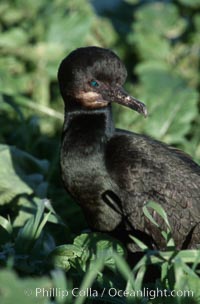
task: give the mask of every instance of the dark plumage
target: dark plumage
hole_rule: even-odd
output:
[[[59,69],[58,76],[61,93],[65,103],[65,117],[61,153],[61,162],[62,176],[65,188],[81,206],[83,210],[89,225],[93,230],[109,232],[127,244],[131,241],[127,238],[130,233],[140,238],[152,248],[165,249],[165,244],[159,230],[144,217],[142,207],[150,200],[160,203],[168,214],[177,248],[196,248],[200,243],[200,168],[190,157],[175,149],[148,137],[125,131],[115,129],[112,119],[111,102],[117,102],[129,107],[146,116],[147,112],[144,104],[127,94],[122,88],[127,75],[125,67],[118,57],[111,50],[95,47],[78,48],[62,61]],[[163,228],[164,224],[156,214],[152,214]],[[133,251],[138,249],[129,243],[129,248]]]

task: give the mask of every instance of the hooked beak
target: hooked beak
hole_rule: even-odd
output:
[[[148,113],[147,114],[147,109],[144,103],[129,95],[124,89],[120,87],[116,87],[113,91],[112,89],[107,96],[109,96],[109,101],[111,102],[115,102],[125,106],[134,110],[143,115],[146,117]]]

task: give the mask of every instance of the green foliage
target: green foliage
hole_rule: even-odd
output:
[[[114,270],[115,270],[115,261],[113,257],[114,252],[118,253],[118,254],[123,256],[125,255],[123,247],[117,242],[108,236],[100,233],[90,233],[88,234],[84,233],[74,239],[74,243],[72,246],[71,244],[58,246],[49,256],[50,261],[58,267],[62,268],[66,270],[70,269],[72,266],[77,267],[77,262],[84,273],[88,267],[88,261],[90,264],[90,268],[94,265],[91,263],[97,259],[103,259],[105,265]]]
[[[21,279],[23,278],[18,278],[15,272],[10,270],[3,270],[0,272],[1,292],[1,303],[5,304],[18,303],[41,304],[50,303],[50,301],[46,301],[46,299],[42,297],[37,297],[35,296],[35,292],[36,288],[41,287],[39,288],[50,289],[51,287],[51,282],[48,277],[39,278],[36,280],[33,278],[29,278]]]
[[[192,154],[196,159],[200,160],[199,148],[200,137],[192,133],[199,127],[198,101],[199,99],[198,91],[199,81],[199,17],[199,13],[186,10],[183,14],[178,6],[172,3],[156,2],[156,1],[137,8],[134,15],[135,21],[132,26],[132,31],[126,36],[131,49],[136,48],[137,54],[141,60],[136,64],[130,61],[134,66],[134,70],[139,80],[139,82],[134,91],[129,85],[129,89],[148,105],[149,118],[145,121],[139,117],[133,118],[131,113],[124,112],[120,117],[120,128],[127,124],[131,129],[143,132],[171,144],[175,144]],[[197,0],[196,5],[200,8],[200,4]],[[189,135],[190,142],[187,140]]]
[[[47,192],[47,182],[44,181],[44,173],[46,173],[48,168],[48,162],[44,160],[39,160],[29,154],[14,147],[6,145],[0,145],[0,167],[1,165],[0,178],[1,182],[0,189],[0,204],[10,203],[10,201],[18,195],[23,195],[25,194],[30,195],[34,193],[40,197],[45,197]]]
[[[188,0],[179,0],[180,3],[184,5],[189,7],[196,8],[198,9],[200,6],[200,1],[198,0],[190,0],[192,1]]]
[[[200,0],[154,1],[126,0],[117,6],[114,0],[112,9],[103,9],[101,15],[96,13],[90,1],[84,0],[17,0],[13,1],[1,0],[0,5],[0,182],[0,292],[0,302],[4,304],[16,303],[76,303],[170,303],[175,304],[200,303],[200,286],[199,273],[200,257],[199,250],[175,250],[168,219],[163,209],[152,201],[144,207],[144,215],[160,230],[152,215],[152,210],[164,220],[167,229],[160,231],[168,248],[165,252],[151,251],[140,240],[130,236],[145,254],[131,270],[127,263],[125,250],[120,243],[104,234],[81,232],[87,227],[80,209],[65,193],[60,179],[59,162],[60,138],[63,119],[63,104],[59,93],[56,76],[59,63],[64,56],[77,47],[89,45],[97,45],[110,48],[117,52],[127,66],[129,73],[126,89],[147,105],[149,116],[146,120],[129,110],[116,105],[114,109],[116,123],[118,127],[150,135],[184,150],[192,155],[196,161],[200,161],[199,68],[200,38]],[[137,295],[136,291],[145,289],[154,292],[158,290],[191,290],[193,295],[182,297],[169,297]],[[86,295],[73,297],[72,290],[77,287],[80,291],[91,287],[99,293],[93,298]],[[108,291],[112,288],[119,291],[135,292],[135,296],[109,296]],[[155,282],[149,283],[145,278],[157,268],[160,273]],[[40,293],[36,297],[36,288],[41,288]],[[61,293],[50,294],[56,288]]]
[[[99,233],[84,233],[76,237],[73,244],[60,245],[56,247],[48,231],[42,229],[50,222],[50,217],[49,206],[41,201],[37,201],[37,208],[35,212],[18,232],[15,238],[13,238],[14,234],[13,229],[7,228],[0,220],[0,224],[10,234],[13,241],[9,243],[2,240],[0,244],[2,249],[0,257],[1,264],[9,268],[3,272],[5,280],[1,288],[1,296],[4,302],[2,303],[9,303],[17,289],[19,289],[18,296],[24,302],[24,296],[31,296],[31,301],[35,301],[39,293],[41,304],[46,299],[50,302],[50,294],[54,288],[57,288],[57,303],[66,303],[61,296],[61,292],[67,292],[67,302],[72,295],[78,292],[90,289],[96,292],[95,297],[95,302],[101,299],[102,290],[106,290],[105,297],[106,303],[113,303],[112,298],[109,293],[119,290],[126,291],[126,298],[119,296],[116,303],[125,303],[130,300],[133,294],[137,303],[143,303],[141,294],[137,295],[137,291],[153,288],[149,285],[144,284],[144,278],[149,266],[159,267],[162,276],[158,278],[153,289],[166,290],[170,296],[172,289],[176,292],[185,290],[194,292],[190,296],[192,303],[197,303],[200,296],[198,269],[197,267],[200,262],[200,253],[196,250],[188,250],[176,251],[173,247],[173,240],[171,239],[170,226],[165,212],[159,205],[152,202],[144,208],[145,214],[153,224],[158,225],[148,212],[147,208],[151,208],[160,215],[168,226],[166,231],[163,231],[163,236],[166,242],[168,251],[163,252],[155,251],[151,251],[141,245],[141,249],[145,249],[146,253],[140,261],[135,266],[132,271],[124,260],[125,252],[121,244],[106,235]],[[27,284],[23,284],[23,280],[18,278],[14,272],[8,269],[12,268],[24,274],[29,274],[40,275],[41,279],[37,279],[37,283],[32,279],[28,279]],[[84,303],[90,297],[84,292],[81,297],[76,297],[75,303],[78,304]],[[168,303],[166,297],[157,295],[152,303],[156,303],[159,299],[164,303]],[[61,271],[56,268],[58,268],[69,273],[68,277],[69,283]],[[185,303],[182,300],[173,302],[173,298],[170,298],[171,303]],[[8,285],[8,279],[13,282],[12,289]],[[46,279],[45,273],[50,271],[50,278]],[[145,303],[151,303],[144,294]],[[54,267],[58,270],[49,271]],[[188,263],[192,264],[189,268]]]

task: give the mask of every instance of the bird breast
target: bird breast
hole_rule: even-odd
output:
[[[73,145],[69,136],[65,135],[61,150],[61,165],[62,177],[65,187],[80,205],[84,212],[87,220],[91,228],[102,231],[110,231],[114,230],[121,220],[121,215],[108,206],[103,199],[103,194],[110,189],[115,190],[116,186],[108,174],[105,167],[104,156],[104,147],[103,140],[100,140],[98,144],[97,143],[89,146],[82,143],[80,137]]]

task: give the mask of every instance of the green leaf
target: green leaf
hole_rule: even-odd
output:
[[[171,229],[166,212],[165,211],[158,203],[152,202],[148,202],[148,204],[143,207],[143,211],[146,217],[156,226],[160,229],[161,229],[161,233],[165,240],[167,244],[167,247],[171,247],[175,248],[175,244],[171,234]],[[167,230],[165,231],[164,232],[155,220],[152,215],[148,210],[148,208],[152,208],[156,213],[160,215],[167,227]]]
[[[190,131],[190,123],[193,121],[197,114],[197,109],[198,93],[193,89],[188,87],[185,81],[167,68],[153,67],[153,62],[150,63],[142,64],[137,67],[137,71],[140,76],[142,84],[142,88],[145,100],[147,100],[147,104],[149,115],[148,119],[145,122],[144,128],[145,132],[155,138],[160,139],[171,144],[184,142],[184,136]]]
[[[158,203],[152,202],[148,202],[148,204],[143,207],[143,211],[146,216],[154,223],[154,225],[158,226],[158,225],[151,215],[148,211],[147,207],[148,208],[149,207],[156,211],[162,218],[168,227],[169,229],[170,227],[170,225],[168,220],[167,215],[165,211]]]
[[[72,267],[76,268],[78,271],[81,266],[82,271],[86,271],[87,267],[92,268],[94,263],[99,259],[103,260],[105,265],[112,269],[116,269],[115,260],[113,256],[115,252],[116,253],[124,257],[125,252],[120,243],[114,240],[110,237],[104,234],[98,233],[90,233],[88,234],[84,233],[74,239],[74,244],[62,245],[57,247],[50,253],[48,258],[49,262],[55,266],[63,269],[67,271]]]
[[[37,205],[31,200],[26,196],[21,196],[23,197],[19,197],[16,201],[16,205],[17,205],[15,210],[17,211],[17,215],[16,216],[13,220],[12,225],[13,223],[13,228],[18,229],[21,227],[23,227],[27,221],[31,216],[35,214],[37,207]]]
[[[99,272],[101,272],[103,268],[104,264],[104,259],[102,258],[95,260],[92,266],[87,272],[80,286],[80,289],[78,290],[86,290],[86,289],[91,287],[97,276]],[[77,297],[74,303],[75,304],[80,304],[84,303],[86,296],[86,295],[78,297]]]
[[[77,39],[80,39],[79,43],[83,42],[85,39],[85,35],[82,35],[88,32],[91,26],[92,17],[93,17],[90,13],[85,20],[85,16],[83,14],[79,14],[75,11],[70,13],[67,19],[64,13],[64,12],[59,11],[61,12],[54,12],[54,13],[51,17],[51,21],[48,30],[47,38],[49,42],[59,44],[66,48],[68,48],[70,44],[72,49],[77,46]],[[66,33],[61,29],[66,28],[67,28],[70,35],[69,34],[67,41],[66,38]]]
[[[28,38],[27,33],[21,28],[13,28],[6,32],[2,33],[0,33],[0,47],[7,48],[15,48],[20,46],[20,47],[27,42]]]
[[[177,37],[183,33],[186,27],[186,21],[179,16],[177,7],[173,4],[169,3],[156,2],[147,4],[137,10],[135,14],[136,21],[133,24],[133,31],[128,35],[128,39],[131,44],[135,44],[138,50],[139,55],[143,58],[149,60],[167,60],[170,56],[171,51],[171,47],[169,39],[172,39]]]
[[[57,269],[52,271],[51,272],[51,273],[53,284],[57,290],[68,291],[69,291],[67,298],[67,300],[70,304],[71,303],[73,302],[72,297],[72,293],[70,292],[72,289],[72,287],[69,281],[66,280],[66,276],[65,272],[60,270],[61,269]],[[59,294],[56,294],[56,304],[65,304],[66,302],[66,297],[59,296]]]
[[[197,9],[198,8],[200,8],[200,0],[179,0],[177,1],[184,5],[189,7]]]
[[[44,177],[43,175],[46,171],[48,167],[48,162],[44,160],[39,160],[35,158],[29,154],[14,147],[0,144],[0,165],[1,169],[0,174],[0,205],[8,203],[14,198],[18,195],[23,195],[25,194],[30,195],[34,193],[34,191],[36,195],[46,196],[47,183],[43,189],[42,193],[39,191],[41,186],[44,182]]]
[[[66,227],[66,225],[64,221],[62,219],[55,211],[52,205],[50,200],[46,199],[44,199],[44,204],[46,208],[46,209],[50,211],[50,214],[48,218],[48,222],[50,222],[55,224],[59,224]]]
[[[122,256],[116,253],[114,253],[113,256],[117,266],[117,268],[121,274],[127,282],[126,289],[128,290],[135,289],[135,285],[136,283],[134,279],[134,275],[129,266],[125,260]]]
[[[13,230],[9,217],[8,220],[5,218],[1,216],[0,217],[0,226],[4,228],[9,234],[13,234],[12,233]]]
[[[3,304],[19,303],[24,304],[28,303],[31,304],[46,304],[50,303],[47,298],[42,296],[42,290],[50,290],[52,287],[52,283],[48,277],[43,277],[35,279],[36,278],[27,278],[27,277],[23,279],[17,276],[15,272],[10,270],[1,270],[0,274],[1,292],[0,296],[1,302]]]
[[[192,299],[190,300],[194,299],[194,303],[199,303],[198,301],[200,298],[200,280],[198,275],[193,272],[189,266],[184,263],[181,259],[176,258],[176,260],[174,264],[176,280],[175,281],[174,289],[176,290],[180,290],[187,291],[186,295]]]
[[[167,37],[174,38],[180,35],[184,31],[186,24],[183,18],[180,18],[177,6],[171,3],[154,2],[154,3],[147,4],[140,8],[136,13],[136,29],[144,32],[146,31],[153,34],[154,33],[158,35],[164,35]]]
[[[30,194],[34,193],[33,192],[33,191],[29,185],[21,179],[19,175],[17,175],[13,165],[12,154],[11,150],[12,148],[12,152],[14,148],[4,145],[0,145],[0,165],[1,169],[0,174],[0,204],[2,205],[8,203],[16,196],[23,193]]]
[[[27,222],[25,223],[24,227],[21,227],[18,233],[15,243],[15,247],[17,252],[21,254],[21,253],[25,254],[30,253],[30,252],[34,246],[36,240],[39,238],[43,228],[46,224],[50,215],[51,211],[50,212],[46,214],[44,213],[45,207],[45,206],[44,202],[40,200],[36,200],[37,208],[35,215],[31,216]]]
[[[113,269],[117,269],[116,268],[115,262],[113,256],[114,252],[118,252],[117,253],[122,256],[125,256],[125,251],[120,242],[117,241],[113,239],[107,235],[102,233],[84,233],[75,238],[74,243],[74,245],[78,246],[79,248],[83,248],[83,254],[80,261],[84,271],[85,269],[87,260],[90,259],[90,262],[94,261],[97,259],[101,259],[103,258],[106,265]]]
[[[15,96],[16,103],[20,105],[22,107],[29,109],[37,114],[42,114],[48,117],[52,117],[61,121],[63,121],[63,115],[62,113],[55,110],[51,108],[41,104],[36,103],[29,99],[19,95],[17,96]]]
[[[63,269],[66,271],[67,271],[70,269],[73,262],[76,258],[80,258],[83,252],[83,249],[75,245],[67,244],[69,245],[61,245],[57,247],[50,253],[48,257],[48,261],[56,267]]]
[[[139,246],[138,247],[144,251],[148,249],[148,248],[142,241],[135,237],[131,235],[130,236],[130,237],[134,242],[135,243]]]
[[[4,94],[0,95],[0,108],[4,110],[5,109],[7,109],[7,107],[5,106],[9,105],[18,115],[18,116],[22,122],[24,121],[24,117],[23,114],[18,105],[11,97],[11,96]]]

